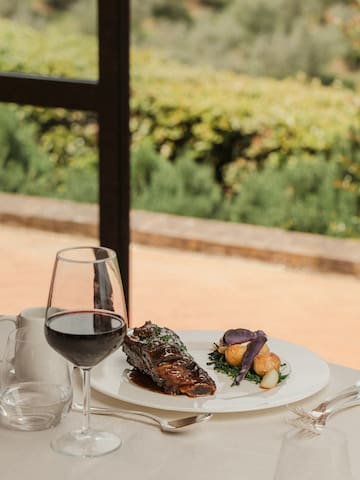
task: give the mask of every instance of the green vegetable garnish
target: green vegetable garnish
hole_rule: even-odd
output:
[[[221,353],[216,349],[209,353],[208,356],[210,361],[206,363],[213,366],[214,370],[227,375],[232,378],[233,382],[232,382],[231,386],[237,385],[235,380],[239,373],[241,367],[234,367],[230,365],[226,362],[225,355]],[[263,378],[257,374],[251,369],[248,372],[244,378],[256,384],[259,384]],[[279,373],[279,383],[285,379],[289,375]],[[218,345],[214,344],[217,349]],[[283,363],[282,366],[286,366]]]

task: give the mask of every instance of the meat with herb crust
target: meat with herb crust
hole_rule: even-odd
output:
[[[173,331],[165,327],[160,327],[152,322],[148,321],[142,327],[134,328],[131,334],[127,335],[122,348],[127,356],[127,361],[134,367],[143,373],[150,376],[153,381],[165,392],[171,394],[184,394],[190,397],[196,397],[214,394],[216,387],[215,383],[204,369],[197,364],[178,335]]]

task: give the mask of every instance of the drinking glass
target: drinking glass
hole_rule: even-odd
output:
[[[72,390],[70,378],[70,370],[68,362],[51,348],[47,343],[44,336],[43,321],[41,330],[37,327],[23,327],[15,329],[9,333],[4,353],[0,367],[0,414],[2,422],[10,428],[27,431],[41,430],[56,426],[68,413],[72,403]]]
[[[348,480],[352,480],[351,470],[348,452],[347,439],[343,431],[327,427],[319,434],[306,433],[298,430],[291,430],[284,436],[281,447],[274,480]]]
[[[52,447],[55,451],[74,456],[92,457],[109,453],[117,449],[121,444],[120,438],[112,433],[92,429],[90,425],[90,373],[92,368],[121,346],[125,337],[127,326],[126,308],[120,272],[115,251],[103,247],[91,247],[83,246],[60,250],[56,255],[50,287],[45,324],[45,335],[50,346],[80,369],[83,374],[83,420],[81,429],[66,433],[52,441]]]

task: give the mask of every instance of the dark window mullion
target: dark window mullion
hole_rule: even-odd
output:
[[[98,108],[98,82],[89,80],[56,78],[12,73],[0,73],[0,101],[34,105],[45,107],[62,107],[68,109],[96,111]]]
[[[130,237],[129,214],[129,141],[129,13],[130,8],[129,0],[108,0],[104,2],[98,0],[99,22],[99,116],[100,122],[99,147],[102,154],[100,158],[100,239],[102,244],[112,247],[117,251],[128,305],[129,275],[129,247]]]

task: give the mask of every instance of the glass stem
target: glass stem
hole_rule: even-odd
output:
[[[91,368],[82,368],[83,376],[83,417],[81,433],[85,434],[89,433],[90,429],[90,372]]]

